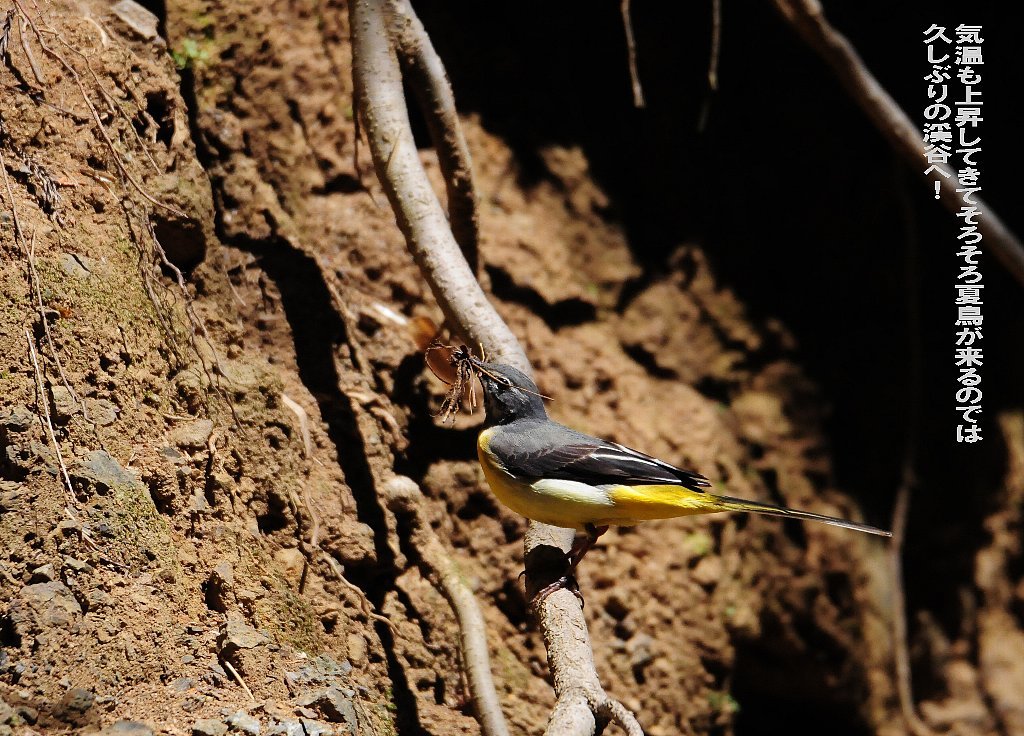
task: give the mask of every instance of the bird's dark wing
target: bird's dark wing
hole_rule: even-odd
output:
[[[492,440],[490,448],[510,472],[519,477],[573,480],[595,485],[634,485],[655,484],[678,485],[697,491],[711,484],[702,475],[679,468],[624,446],[564,429],[555,424],[559,431],[545,428],[525,442],[501,442],[500,434]]]

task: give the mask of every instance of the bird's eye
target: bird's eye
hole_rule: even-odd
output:
[[[511,387],[513,386],[513,382],[509,379],[506,377],[502,376],[501,378],[500,376],[500,382],[506,386]]]

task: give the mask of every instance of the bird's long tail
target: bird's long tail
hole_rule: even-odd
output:
[[[880,536],[891,537],[891,532],[872,526],[829,516],[791,509],[770,504],[724,496],[713,495],[712,497],[723,510],[752,512],[767,515],[785,518],[793,518],[819,522]]]

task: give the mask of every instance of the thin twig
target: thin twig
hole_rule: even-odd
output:
[[[399,56],[410,72],[414,82],[413,88],[419,99],[436,152],[446,187],[450,225],[454,236],[474,274],[479,271],[479,225],[478,202],[475,190],[469,149],[460,125],[453,92],[443,64],[422,24],[408,0],[391,0],[393,17],[389,27]]]
[[[6,162],[1,149],[0,151],[0,167],[11,206],[12,218],[16,238],[24,245],[24,237],[15,203],[14,197],[7,171]]]
[[[711,8],[712,14],[711,39],[708,71],[707,75],[709,88],[713,92],[717,91],[718,87],[718,71],[720,56],[722,17],[721,4],[721,0],[712,0],[712,4]]]
[[[30,43],[25,31],[27,27],[27,20],[23,18],[19,25],[19,33],[21,44],[35,78],[40,87],[46,88],[47,84],[46,80],[41,71],[31,49]]]
[[[934,732],[920,719],[914,702],[907,627],[906,594],[903,575],[902,556],[912,492],[917,484],[915,469],[917,462],[920,427],[923,384],[923,360],[918,257],[919,241],[914,212],[905,180],[897,171],[899,199],[904,216],[906,251],[903,276],[906,312],[909,355],[907,366],[906,417],[906,436],[900,485],[896,492],[892,520],[892,542],[888,551],[892,590],[892,635],[897,690],[901,712],[908,729],[915,736],[933,736]]]
[[[618,701],[611,699],[606,699],[600,702],[591,704],[597,714],[618,725],[630,736],[644,736],[642,729],[634,714]]]
[[[721,10],[721,0],[711,0],[711,37],[707,77],[708,83],[708,91],[701,106],[697,123],[697,133],[703,133],[706,129],[714,97],[718,87],[718,70],[720,54],[722,15]]]
[[[896,671],[896,683],[901,711],[908,728],[914,736],[931,736],[934,732],[921,720],[916,711],[912,691],[912,678],[907,641],[907,633],[905,599],[902,570],[902,549],[913,481],[913,470],[905,465],[903,473],[903,479],[896,495],[896,500],[892,518],[892,528],[893,536],[889,551],[891,575],[893,579],[892,624],[894,644],[893,649]]]
[[[2,25],[0,23],[0,61],[9,62],[9,46],[10,36],[13,25],[13,19],[16,11],[13,7],[6,12]]]
[[[300,433],[303,443],[303,457],[308,459],[312,453],[312,446],[309,428],[308,416],[303,408],[286,394],[281,394],[283,404],[298,418],[300,425]]]
[[[387,618],[373,611],[372,606],[365,593],[361,588],[352,583],[345,577],[343,569],[338,561],[325,550],[317,548],[322,553],[330,568],[337,578],[342,584],[356,595],[360,602],[361,609],[368,618],[383,624],[397,637],[398,632],[393,623]]]
[[[634,107],[638,109],[645,109],[645,98],[638,71],[637,51],[631,15],[631,0],[621,0],[620,8],[627,46],[628,60],[628,66],[632,89]]]
[[[67,467],[64,461],[62,452],[54,431],[51,419],[42,376],[33,339],[27,327],[24,331],[29,347],[31,360],[34,368],[38,397],[38,402],[43,411],[44,418],[50,440],[53,446],[56,458],[63,478],[66,484],[70,500],[73,505],[77,500]]]
[[[240,674],[230,662],[225,659],[223,662],[224,665],[236,681],[242,688],[249,697],[251,701],[255,701],[256,699],[254,695],[243,679]]]
[[[817,0],[775,0],[776,7],[802,37],[830,66],[842,84],[896,151],[919,173],[923,173],[924,153],[920,130],[879,83],[867,68],[850,42],[829,24]],[[1024,284],[1024,247],[1015,234],[1011,232],[988,204],[975,196],[975,201],[980,212],[979,227],[983,241],[1002,264],[1018,281]],[[942,164],[935,164],[942,172],[940,194],[943,205],[956,214],[963,204],[962,195],[956,190],[963,187],[954,170]]]

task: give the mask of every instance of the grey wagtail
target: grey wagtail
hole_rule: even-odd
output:
[[[832,517],[709,493],[710,482],[700,474],[684,470],[627,447],[573,430],[548,418],[539,389],[529,377],[513,367],[470,358],[484,389],[487,426],[478,437],[478,456],[488,484],[500,501],[516,512],[535,521],[585,532],[569,553],[570,577],[581,560],[610,525],[631,526],[641,521],[727,511],[754,512],[773,516],[810,520],[886,537],[892,534],[879,528]]]

